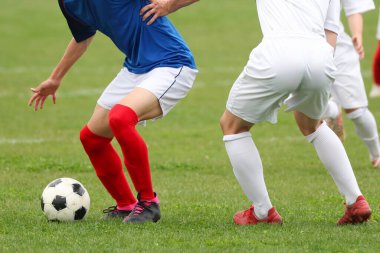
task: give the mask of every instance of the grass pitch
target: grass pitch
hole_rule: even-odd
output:
[[[262,124],[254,127],[252,134],[262,156],[268,189],[273,203],[285,220],[284,226],[271,226],[237,227],[232,222],[232,215],[250,204],[243,194],[233,175],[223,144],[218,121],[223,111],[230,87],[242,69],[252,48],[259,43],[261,36],[254,1],[243,0],[225,1],[210,0],[201,2],[171,15],[171,19],[180,31],[193,51],[200,71],[193,90],[164,120],[148,124],[147,128],[139,128],[149,147],[154,186],[160,197],[163,217],[157,224],[127,226],[118,222],[105,222],[100,220],[102,209],[114,204],[99,182],[79,142],[79,131],[89,118],[100,93],[121,68],[123,57],[106,37],[98,34],[86,55],[76,65],[65,79],[59,91],[57,103],[54,107],[49,100],[43,110],[37,113],[27,106],[29,90],[47,77],[61,56],[71,36],[56,1],[3,0],[0,12],[0,215],[0,252],[253,252],[379,252],[379,184],[380,172],[371,167],[366,149],[354,132],[353,124],[346,119],[347,140],[345,144],[360,185],[374,211],[372,220],[365,225],[337,227],[334,222],[343,214],[343,202],[332,180],[317,158],[312,146],[306,142],[298,131],[291,114],[280,112],[278,125]],[[82,182],[90,192],[92,204],[87,220],[75,223],[48,223],[40,210],[39,198],[46,184],[57,177],[72,177]],[[375,35],[378,12],[374,11],[366,15],[365,44],[367,57],[361,65],[368,91],[371,84],[371,62],[376,44]],[[370,99],[370,110],[380,119],[380,99]]]

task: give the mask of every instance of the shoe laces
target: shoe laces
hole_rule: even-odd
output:
[[[117,206],[115,205],[116,206],[111,206],[103,210],[103,213],[110,213],[116,211],[117,211]]]
[[[145,209],[151,205],[151,202],[147,201],[143,201],[145,202],[138,202],[135,207],[133,211],[133,215],[138,216],[136,215],[140,215],[144,210]]]

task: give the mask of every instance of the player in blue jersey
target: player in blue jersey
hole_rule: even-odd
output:
[[[108,36],[125,55],[124,66],[116,77],[103,92],[98,101],[93,114],[86,126],[80,131],[80,138],[84,148],[101,182],[116,202],[116,206],[105,210],[105,218],[123,218],[124,223],[139,223],[149,221],[157,222],[160,218],[159,200],[153,189],[146,144],[135,128],[136,124],[141,121],[163,117],[176,105],[178,101],[185,97],[193,85],[197,72],[192,53],[180,35],[168,19],[162,16],[198,0],[168,0],[160,2],[143,0],[58,0],[60,7],[73,36],[62,58],[48,79],[32,90],[34,94],[29,101],[29,106],[33,105],[35,110],[42,109],[47,96],[52,96],[55,103],[57,91],[63,78],[76,61],[82,56],[98,31]],[[123,171],[121,159],[111,144],[112,137],[116,138],[121,147],[126,167],[138,194],[136,199],[130,188]]]

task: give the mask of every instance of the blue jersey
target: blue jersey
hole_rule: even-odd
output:
[[[60,6],[75,40],[78,42],[82,41],[94,35],[98,30],[110,38],[113,42],[126,56],[124,65],[131,73],[142,74],[148,72],[153,69],[159,67],[176,67],[186,66],[194,69],[196,68],[193,55],[181,36],[166,17],[160,17],[152,24],[148,26],[139,14],[140,9],[151,2],[148,0],[58,0]]]

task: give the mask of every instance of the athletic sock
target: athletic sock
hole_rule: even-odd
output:
[[[140,194],[140,198],[146,200],[151,200],[155,199],[152,184],[150,168],[149,164],[147,147],[144,141],[135,128],[135,127],[138,122],[138,118],[135,112],[129,107],[118,104],[111,109],[109,116],[109,125],[121,147],[124,157],[124,161],[135,188]]]
[[[228,155],[233,168],[234,173],[245,194],[253,202],[255,215],[259,219],[263,219],[267,218],[268,212],[272,207],[267,190],[264,179],[262,162],[258,151],[249,132],[238,133],[240,134],[225,135],[223,139],[226,149]]]
[[[380,40],[378,43],[377,49],[374,56],[373,63],[373,71],[374,83],[377,85],[375,86],[380,86]]]
[[[366,145],[368,149],[370,154],[371,160],[373,160],[380,157],[380,144],[377,130],[377,126],[376,121],[372,113],[366,108],[360,108],[346,115],[354,122],[356,128],[356,132]]]
[[[354,173],[347,155],[342,143],[333,131],[323,122],[321,126],[313,133],[305,137],[309,142],[313,144],[320,159],[333,178],[338,188],[341,193],[345,198],[348,205],[353,204],[361,193],[355,177]]]
[[[112,139],[96,135],[90,131],[87,125],[80,131],[80,139],[87,154],[94,168],[99,179],[110,194],[115,200],[118,206],[127,206],[136,203],[136,200],[133,193],[130,188],[123,171],[122,164],[119,156],[111,143]]]

